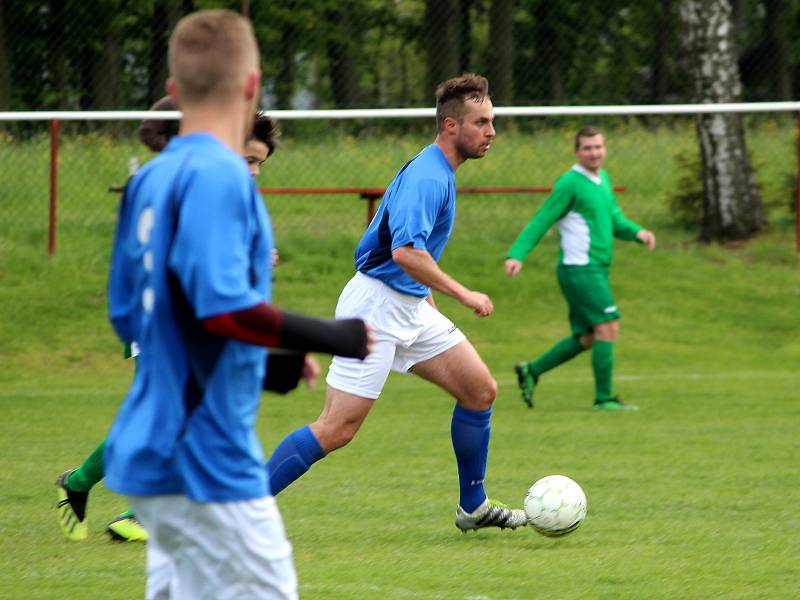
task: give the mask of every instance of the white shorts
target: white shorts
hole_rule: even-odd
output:
[[[286,536],[281,517],[273,496],[253,500],[211,503],[196,503],[181,495],[130,497],[130,506],[148,532],[146,599],[151,600],[219,600],[239,598],[293,600],[298,598],[298,585],[292,557],[292,547]]]
[[[376,341],[372,352],[363,360],[334,356],[326,378],[327,384],[338,390],[365,398],[378,399],[390,371],[405,373],[416,364],[434,357],[451,348],[465,339],[463,333],[448,319],[428,303],[425,299],[397,292],[379,280],[358,272],[347,284],[340,295],[336,310],[336,318],[363,318],[373,329]]]

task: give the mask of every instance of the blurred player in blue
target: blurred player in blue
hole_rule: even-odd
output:
[[[104,477],[103,459],[105,447],[105,439],[88,456],[79,467],[65,471],[56,479],[57,502],[56,506],[57,520],[65,537],[72,541],[82,541],[88,538],[89,531],[87,514],[89,493]],[[279,132],[276,124],[266,113],[258,112],[255,116],[252,131],[245,144],[242,154],[251,176],[258,177],[264,163],[277,149]],[[315,382],[319,373],[319,366],[311,355],[306,355],[301,370],[297,363],[299,357],[291,353],[272,354],[268,357],[274,361],[279,357],[283,363],[277,367],[284,371],[285,377],[280,381],[274,381],[275,368],[269,370],[270,378],[265,384],[265,389],[285,392],[292,387],[291,374],[298,374],[310,388]],[[178,121],[147,119],[140,124],[139,139],[152,151],[158,153],[164,149],[172,137],[178,133]],[[108,522],[106,530],[114,541],[147,542],[147,533],[131,510],[127,510]],[[155,103],[149,110],[164,111],[179,110],[171,96],[166,96]],[[137,343],[125,344],[124,358],[138,357],[139,352]],[[278,250],[273,248],[272,265],[276,265],[278,258]]]
[[[240,155],[251,127],[261,88],[258,51],[250,22],[230,10],[199,11],[180,20],[169,42],[169,90],[183,111],[179,135],[130,181],[123,196],[112,255],[109,289],[109,316],[123,342],[137,341],[141,350],[133,383],[110,431],[105,448],[106,487],[124,495],[149,534],[147,553],[147,598],[297,598],[297,581],[288,540],[263,467],[263,456],[254,428],[264,374],[265,346],[334,353],[363,358],[368,352],[369,335],[362,320],[322,321],[282,311],[270,304],[272,233],[266,210]]]
[[[267,463],[272,493],[276,494],[305,473],[313,463],[351,441],[381,393],[390,371],[410,372],[445,389],[456,399],[450,430],[458,468],[460,499],[456,514],[456,526],[463,531],[489,527],[512,528],[527,524],[524,512],[488,499],[484,487],[490,432],[490,417],[498,386],[472,344],[452,322],[437,310],[430,290],[434,289],[452,297],[482,318],[493,313],[493,303],[486,294],[466,288],[437,265],[452,231],[456,206],[455,170],[468,159],[484,157],[495,137],[493,108],[486,79],[472,74],[445,81],[436,89],[438,137],[401,168],[385,193],[378,211],[355,251],[356,273],[340,294],[335,316],[364,318],[376,334],[375,349],[364,362],[335,356],[328,372],[326,402],[318,420],[289,434],[278,446]]]

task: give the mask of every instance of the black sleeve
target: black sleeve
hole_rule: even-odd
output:
[[[284,312],[281,333],[281,347],[291,349],[320,352],[347,357],[363,359],[367,356],[367,332],[365,323],[360,319],[346,319],[324,320],[288,312]]]
[[[263,390],[275,392],[281,394],[285,394],[293,390],[298,386],[301,376],[306,354],[302,352],[278,350],[270,350],[266,360],[266,372],[262,387]]]

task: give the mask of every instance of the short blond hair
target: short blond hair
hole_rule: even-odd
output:
[[[170,38],[168,56],[170,74],[175,83],[182,104],[212,99],[224,99],[234,94],[243,84],[248,72],[258,68],[258,48],[250,21],[230,10],[207,10],[190,14],[179,21]]]

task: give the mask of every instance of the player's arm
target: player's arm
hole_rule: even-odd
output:
[[[553,190],[541,207],[518,236],[507,253],[507,259],[505,265],[506,273],[513,278],[522,269],[522,264],[527,256],[535,247],[550,228],[567,213],[573,202],[573,188],[564,178],[558,180]]]
[[[238,311],[216,315],[202,320],[205,329],[212,333],[256,345],[307,352],[312,351],[363,359],[369,352],[370,339],[366,325],[361,319],[349,319],[327,320],[310,317],[282,310],[270,304],[263,302],[252,307]]]
[[[392,252],[392,258],[409,276],[422,284],[445,294],[455,299],[463,305],[472,309],[477,316],[489,316],[493,311],[493,305],[489,297],[483,293],[470,290],[442,270],[427,250],[407,245],[395,248]]]
[[[639,225],[626,217],[616,201],[616,197],[613,197],[613,203],[611,216],[614,236],[619,239],[631,241],[635,240],[647,246],[650,251],[654,250],[656,245],[656,239],[654,234],[650,231],[643,228]]]
[[[257,345],[303,351],[315,351],[363,358],[368,352],[368,334],[365,324],[359,320],[327,321],[284,311],[266,302],[263,292],[255,288],[251,282],[252,259],[248,231],[259,222],[253,207],[252,182],[247,178],[248,187],[243,187],[244,170],[236,172],[232,165],[230,169],[218,172],[199,170],[186,171],[184,178],[185,192],[168,258],[169,269],[177,279],[196,317],[209,332]],[[207,227],[208,222],[215,223],[216,227]]]

